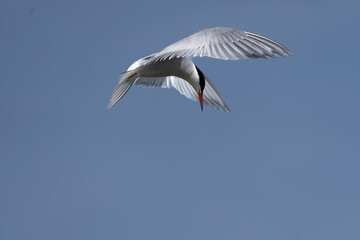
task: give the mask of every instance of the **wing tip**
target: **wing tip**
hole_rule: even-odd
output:
[[[276,41],[269,38],[265,37],[264,36],[249,32],[245,32],[247,36],[260,42],[269,44],[270,43],[274,45],[279,48],[280,48],[281,51],[272,51],[273,53],[283,57],[293,56],[294,54],[283,45]],[[264,41],[266,42],[263,42]]]

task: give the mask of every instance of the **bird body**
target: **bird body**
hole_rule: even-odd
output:
[[[114,90],[108,105],[107,110],[111,107],[123,97],[133,84],[149,87],[159,87],[168,88],[173,87],[188,98],[199,101],[203,110],[203,103],[227,111],[231,111],[212,82],[205,75],[193,62],[189,56],[205,56],[222,59],[229,59],[233,60],[251,58],[263,58],[281,56],[290,56],[293,54],[279,43],[262,36],[226,27],[218,27],[205,29],[189,36],[165,48],[159,52],[140,59],[133,63],[123,75]]]
[[[196,89],[199,84],[199,76],[194,63],[189,57],[184,57],[182,58],[174,58],[164,61],[160,61],[150,64],[143,65],[139,65],[138,61],[133,64],[129,67],[128,71],[131,70],[135,72],[137,77],[149,78],[160,77],[175,76],[181,78],[185,80],[192,86]],[[138,60],[141,61],[142,59]]]

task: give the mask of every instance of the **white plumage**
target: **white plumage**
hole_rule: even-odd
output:
[[[192,61],[189,56],[204,56],[226,60],[230,59],[232,60],[252,58],[262,58],[282,56],[292,56],[292,53],[282,45],[272,40],[259,35],[230,28],[224,27],[218,27],[214,28],[208,28],[193,34],[165,48],[159,52],[138,60],[131,65],[127,71],[123,74],[114,90],[109,102],[107,109],[109,109],[123,97],[133,84],[149,87],[159,87],[168,88],[173,87],[188,98],[200,101],[201,107],[203,102],[208,105],[227,111],[231,111],[218,91],[213,84]]]

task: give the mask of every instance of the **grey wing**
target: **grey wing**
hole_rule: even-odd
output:
[[[173,87],[183,95],[190,99],[195,100],[193,101],[198,101],[198,94],[190,84],[186,81],[180,78],[173,76],[167,76],[169,77],[151,78],[140,78],[136,81],[135,85],[142,85],[148,87],[157,87],[168,88]],[[206,79],[205,87],[203,93],[203,99],[204,103],[210,106],[215,108],[224,110],[226,112],[230,112],[229,108],[220,94],[211,81],[207,77]]]
[[[218,90],[216,89],[215,85],[211,82],[207,76],[205,76],[205,82],[206,80],[205,86],[203,92],[203,99],[204,103],[217,108],[217,109],[221,109],[225,111],[226,112],[230,112],[230,110],[224,99],[222,97]]]
[[[169,76],[165,77],[160,77],[146,78],[142,77],[137,80],[135,84],[136,85],[141,85],[147,87],[156,87],[169,88],[173,87],[186,97],[195,101],[198,99],[198,95],[191,85],[187,82],[181,78],[173,76]]]
[[[171,86],[171,82],[170,77],[140,77],[135,83],[135,85],[141,85],[145,87],[155,87],[170,88]]]
[[[126,94],[133,84],[136,79],[137,78],[132,76],[133,72],[131,71],[127,71],[129,72],[125,72],[114,89],[113,91],[107,107],[106,109],[108,110],[114,105]]]
[[[225,27],[217,27],[213,28],[207,28],[191,35],[165,48],[161,51],[152,55],[141,64],[149,64],[154,62],[177,57],[194,56],[204,56],[222,59],[228,59],[235,60],[239,59],[276,57],[278,55],[283,57],[292,55],[292,53],[282,45],[266,37],[243,31]]]

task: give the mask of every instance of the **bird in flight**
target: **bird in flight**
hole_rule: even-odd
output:
[[[227,60],[229,59],[233,60],[253,58],[270,58],[292,56],[292,53],[282,45],[268,38],[255,34],[226,27],[216,27],[202,30],[187,37],[165,48],[161,51],[135,61],[121,77],[113,92],[107,107],[107,111],[124,96],[133,84],[149,87],[157,87],[168,88],[173,87],[188,98],[200,102],[201,111],[204,104],[229,112],[230,110],[228,106],[214,85],[204,73],[195,65],[190,57],[203,56]]]

